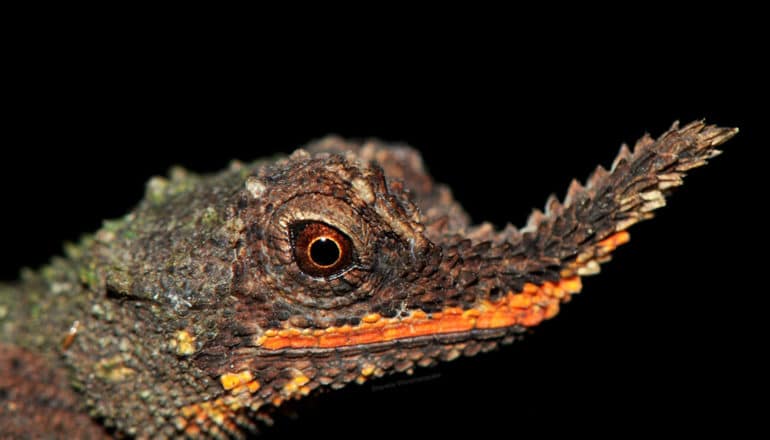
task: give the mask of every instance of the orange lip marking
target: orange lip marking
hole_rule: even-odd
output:
[[[285,348],[331,348],[380,342],[438,334],[465,332],[475,329],[493,329],[516,325],[533,326],[556,315],[560,302],[581,290],[582,285],[578,276],[563,279],[556,283],[547,282],[541,286],[527,283],[521,293],[510,292],[501,299],[494,301],[483,301],[477,308],[466,310],[459,308],[448,308],[440,312],[429,315],[420,311],[416,311],[406,318],[385,318],[362,320],[361,324],[354,327],[348,326],[327,329],[321,334],[301,335],[294,332],[271,332],[260,337],[258,344],[263,348],[273,350]]]

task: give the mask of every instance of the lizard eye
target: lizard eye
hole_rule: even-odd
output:
[[[314,277],[331,277],[346,272],[353,264],[353,247],[350,238],[339,230],[322,222],[314,221],[296,223],[290,229],[294,258],[300,269],[307,274]]]

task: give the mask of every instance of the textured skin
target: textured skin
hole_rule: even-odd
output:
[[[45,438],[108,438],[107,433],[89,417],[79,396],[69,385],[65,369],[54,370],[49,367],[42,356],[17,347],[0,344],[0,386],[0,417],[2,438],[30,438],[30,430]]]
[[[738,131],[695,123],[679,128],[676,124],[656,141],[645,135],[631,151],[624,146],[609,171],[599,166],[584,186],[574,181],[563,202],[550,197],[544,213],[536,210],[523,230],[509,226],[498,232],[489,224],[473,225],[447,188],[434,182],[425,171],[417,151],[374,141],[356,145],[331,136],[284,157],[233,166],[217,175],[199,176],[178,169],[168,178],[153,178],[140,205],[124,218],[111,222],[38,272],[25,272],[19,282],[0,288],[0,365],[26,363],[33,367],[7,375],[0,384],[0,406],[22,408],[26,416],[53,405],[76,414],[67,424],[39,424],[29,415],[28,434],[46,436],[53,430],[76,436],[86,432],[140,437],[243,437],[285,401],[308,395],[322,388],[332,388],[490,350],[556,314],[561,303],[580,290],[580,277],[596,273],[615,247],[628,241],[626,229],[665,204],[665,195],[681,183],[684,173],[718,154],[716,147]],[[296,262],[291,225],[309,221],[324,222],[348,236],[355,252],[350,269],[326,278],[305,274]],[[15,434],[26,428],[8,411],[0,410],[0,432]],[[49,401],[38,398],[45,388],[55,397]],[[49,376],[49,387],[39,386]],[[93,415],[91,425],[82,415]]]

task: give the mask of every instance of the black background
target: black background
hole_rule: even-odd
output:
[[[654,221],[632,228],[632,243],[618,250],[599,276],[584,279],[584,292],[525,340],[497,352],[417,371],[415,384],[389,379],[304,401],[295,420],[286,415],[272,432],[276,437],[310,435],[352,438],[373,432],[389,438],[412,436],[547,434],[556,431],[665,434],[738,430],[758,420],[758,410],[749,400],[761,398],[760,355],[767,345],[756,341],[765,321],[759,302],[767,292],[765,273],[751,266],[765,260],[763,208],[767,191],[764,163],[767,148],[763,75],[746,58],[715,57],[710,48],[630,49],[630,58],[609,61],[604,55],[585,56],[576,47],[559,53],[476,53],[460,58],[451,49],[438,55],[425,47],[425,59],[372,56],[368,62],[330,56],[295,58],[289,67],[263,57],[258,50],[220,53],[211,47],[204,54],[167,45],[152,51],[132,50],[130,44],[83,49],[48,41],[14,59],[12,81],[7,81],[0,176],[3,235],[1,279],[12,280],[23,266],[39,267],[66,242],[98,228],[102,219],[122,216],[142,197],[144,181],[178,163],[197,172],[216,172],[234,158],[250,160],[276,152],[287,152],[327,133],[406,142],[421,150],[432,174],[451,188],[476,221],[523,224],[532,207],[541,207],[550,192],[563,196],[571,178],[585,179],[596,164],[610,165],[621,142],[632,142],[646,131],[660,135],[676,118],[686,122],[698,118],[742,129],[710,166],[695,170]]]

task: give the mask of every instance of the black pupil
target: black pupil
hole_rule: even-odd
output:
[[[334,242],[336,241],[323,237],[321,237],[312,243],[310,247],[310,256],[313,262],[314,263],[320,266],[330,266],[336,263],[340,257],[340,251],[339,246]]]

